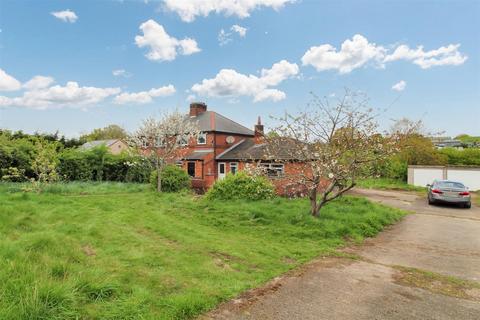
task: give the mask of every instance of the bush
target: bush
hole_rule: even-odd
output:
[[[452,148],[445,148],[440,150],[439,149],[439,153],[447,157],[449,165],[469,165],[480,166],[480,148],[471,148],[460,150]]]
[[[275,195],[275,189],[273,185],[269,180],[262,176],[251,176],[243,172],[239,172],[235,175],[229,174],[222,180],[219,180],[211,187],[207,193],[207,198],[227,200],[236,199],[257,200],[273,198]]]
[[[186,172],[180,168],[174,165],[167,165],[161,172],[161,186],[163,192],[176,192],[190,188],[191,185],[190,178]],[[155,190],[157,187],[157,171],[155,170],[151,172],[150,179],[150,183]]]
[[[115,155],[105,152],[100,147],[89,151],[73,150],[67,150],[62,153],[59,158],[60,162],[58,169],[60,176],[66,181],[107,181],[147,183],[152,170],[152,166],[149,160],[143,157],[139,156],[125,154]]]

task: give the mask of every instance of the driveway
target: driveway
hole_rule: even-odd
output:
[[[381,233],[378,237],[366,240],[362,246],[344,249],[343,253],[350,258],[321,258],[282,277],[277,278],[262,288],[255,289],[221,306],[216,310],[202,317],[204,319],[480,319],[480,208],[474,205],[469,209],[462,209],[450,206],[429,206],[424,198],[415,193],[369,190],[356,190],[352,193],[391,206],[413,212],[400,222]]]

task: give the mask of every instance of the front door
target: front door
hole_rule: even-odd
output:
[[[226,172],[226,163],[222,162],[218,163],[218,179],[221,179],[225,178]]]

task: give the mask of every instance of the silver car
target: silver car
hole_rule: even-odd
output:
[[[428,202],[430,205],[441,202],[446,203],[451,203],[458,204],[466,208],[471,208],[471,196],[469,191],[467,187],[463,184],[459,182],[447,180],[436,180],[431,184],[427,184],[428,192]]]

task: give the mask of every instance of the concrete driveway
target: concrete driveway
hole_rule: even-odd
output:
[[[273,281],[265,286],[246,293],[240,297],[223,305],[218,309],[202,317],[206,319],[480,319],[480,208],[474,205],[471,209],[463,209],[450,206],[429,206],[424,198],[415,193],[369,190],[357,190],[353,193],[384,204],[415,212],[381,233],[378,237],[366,240],[365,245],[345,249],[343,253],[351,258],[322,258]]]

